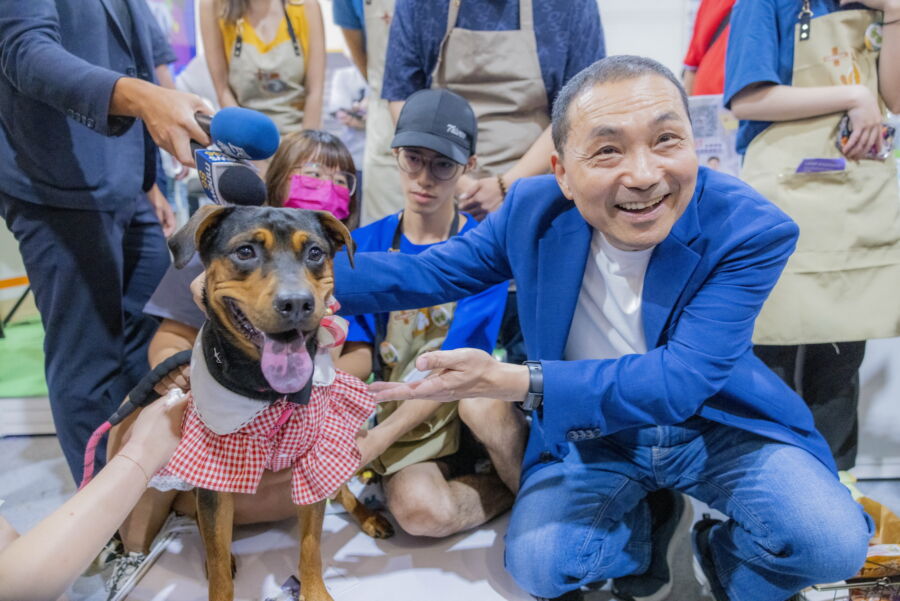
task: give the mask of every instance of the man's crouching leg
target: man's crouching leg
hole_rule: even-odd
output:
[[[810,585],[839,581],[853,576],[865,561],[873,523],[831,470],[806,450],[766,439],[751,433],[718,425],[704,433],[705,447],[692,464],[700,469],[682,469],[680,478],[684,491],[731,517],[724,523],[706,522],[695,527],[695,539],[701,565],[712,584],[717,601],[776,601],[786,599]]]
[[[513,510],[506,538],[505,563],[508,571],[523,589],[537,597],[554,598],[583,586],[603,580],[645,571],[650,561],[650,515],[644,498],[647,492],[639,483],[621,472],[606,471],[596,464],[588,470],[574,450],[562,461],[547,464],[525,476]]]

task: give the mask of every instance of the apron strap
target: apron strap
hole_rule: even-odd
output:
[[[237,20],[236,25],[237,33],[233,50],[233,57],[236,58],[241,56],[242,49],[243,43],[243,37],[242,33],[244,22],[243,16]]]
[[[811,35],[811,21],[813,14],[810,5],[810,0],[803,0],[803,5],[802,9],[798,15],[799,27],[799,41],[807,41]]]
[[[448,9],[447,34],[446,33],[445,38],[453,28],[454,29],[458,20],[458,16],[461,2],[461,0],[450,0]]]
[[[533,30],[533,13],[532,0],[519,0],[519,26],[520,30]]]
[[[284,16],[291,41],[294,50],[295,56],[301,56],[301,51],[294,28],[290,17],[287,11],[286,7],[287,3],[283,1],[282,5],[283,5]]]
[[[446,32],[439,46],[437,59],[434,70],[432,72],[432,86],[433,88],[438,80],[443,81],[442,72],[444,64],[444,58],[446,54],[446,49],[452,31],[455,27],[458,17],[461,0],[449,0],[448,17]]]

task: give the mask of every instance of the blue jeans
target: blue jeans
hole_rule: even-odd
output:
[[[506,541],[506,566],[514,578],[528,593],[553,598],[591,582],[645,572],[651,559],[650,517],[645,495],[657,489],[676,489],[710,505],[731,518],[710,531],[711,550],[718,577],[731,601],[781,601],[812,584],[837,581],[853,576],[865,560],[872,522],[833,473],[807,451],[696,417],[680,425],[638,428],[594,440],[571,444],[568,455],[529,474],[524,480],[513,510]]]

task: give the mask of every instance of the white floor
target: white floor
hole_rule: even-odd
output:
[[[527,601],[532,599],[514,584],[502,566],[502,534],[507,520],[503,518],[478,531],[437,541],[418,539],[400,533],[387,540],[375,540],[363,535],[355,524],[343,516],[331,515],[326,517],[323,539],[326,584],[335,601],[417,601],[502,600]],[[239,601],[262,600],[275,595],[283,582],[296,571],[298,552],[296,522],[290,521],[278,524],[238,529],[233,547],[238,569],[235,581],[235,599]],[[186,534],[163,555],[129,596],[128,601],[198,601],[206,598],[207,589],[202,569],[202,550],[199,534],[195,531]]]

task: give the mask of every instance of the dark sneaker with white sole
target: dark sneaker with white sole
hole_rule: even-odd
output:
[[[693,526],[692,537],[695,554],[703,574],[707,581],[710,592],[715,601],[730,601],[716,573],[710,548],[709,540],[710,532],[713,527],[723,523],[722,520],[714,519],[708,514],[704,513],[702,518]],[[804,594],[798,592],[784,601],[808,601]]]
[[[711,554],[709,540],[710,531],[713,527],[723,523],[721,520],[711,518],[709,514],[704,513],[702,518],[692,528],[692,540],[695,554],[701,570],[706,579],[711,594],[715,601],[729,601],[716,573]]]
[[[693,514],[691,504],[687,498],[676,491],[663,489],[648,494],[647,499],[650,506],[652,524],[651,531],[651,560],[648,569],[642,574],[613,579],[612,592],[615,597],[623,601],[653,601],[699,599],[699,588],[692,575],[689,532]]]

